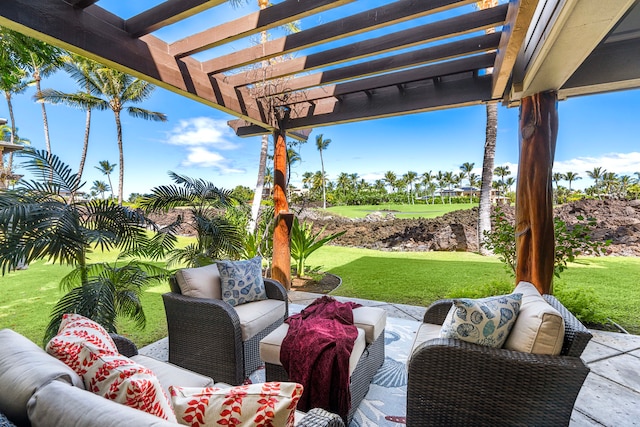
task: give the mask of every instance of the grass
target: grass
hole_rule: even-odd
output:
[[[388,252],[333,246],[326,246],[313,253],[309,260],[309,267],[318,266],[342,277],[343,283],[332,295],[425,306],[438,299],[471,289],[495,288],[494,284],[513,284],[514,280],[496,258],[461,252]],[[587,297],[589,308],[621,325],[631,333],[640,334],[640,315],[636,309],[640,304],[640,287],[638,281],[640,270],[640,258],[609,257],[605,258],[584,258],[572,263],[555,285],[563,294],[568,291]],[[0,328],[11,328],[40,344],[53,306],[62,295],[58,285],[60,279],[69,271],[69,267],[47,264],[41,261],[32,264],[28,270],[13,272],[0,278]],[[143,304],[147,318],[147,328],[138,331],[132,321],[124,320],[118,326],[119,332],[129,337],[141,347],[166,336],[166,323],[161,295],[169,290],[168,283],[163,283],[146,289],[143,296]],[[114,254],[94,255],[94,261],[115,259]]]
[[[478,205],[477,203],[457,204],[435,204],[435,205],[419,203],[414,205],[408,204],[392,204],[372,205],[350,206],[336,206],[327,208],[328,212],[342,216],[352,218],[362,218],[371,213],[377,211],[391,211],[397,218],[434,218],[455,210],[470,209]]]

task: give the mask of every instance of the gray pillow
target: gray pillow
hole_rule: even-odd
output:
[[[187,268],[178,270],[175,275],[180,290],[183,295],[197,298],[218,299],[222,299],[221,293],[220,276],[216,264],[212,264],[207,266],[195,268]]]

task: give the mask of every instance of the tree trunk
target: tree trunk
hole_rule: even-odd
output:
[[[289,210],[286,194],[286,188],[287,152],[285,134],[283,130],[275,130],[274,135],[275,146],[274,155],[274,189],[273,193],[276,223],[273,239],[273,257],[271,277],[281,283],[288,290],[291,285],[291,266],[290,243],[290,232],[293,220],[293,214]]]
[[[520,110],[520,157],[519,161],[516,206],[516,282],[525,281],[533,283],[541,293],[551,293],[554,267],[555,241],[554,237],[552,172],[558,127],[557,96],[556,92],[544,92],[522,99]]]
[[[124,157],[123,150],[122,129],[121,124],[120,115],[119,111],[114,111],[115,116],[117,132],[117,138],[119,154],[119,176],[118,199],[118,204],[122,206],[123,200],[123,195]]]
[[[252,234],[256,231],[258,217],[261,204],[264,185],[266,164],[268,151],[268,135],[263,135],[262,138],[258,174],[252,205],[251,216],[247,228],[247,233]]]
[[[491,255],[491,251],[487,249],[484,243],[484,234],[491,231],[491,194],[497,132],[497,104],[490,103],[486,105],[486,122],[484,156],[480,197],[478,227],[478,241],[479,253],[482,255]]]
[[[81,180],[86,160],[86,157],[88,149],[89,137],[90,133],[91,117],[91,109],[88,109],[86,113],[85,130],[82,152],[81,153],[81,157],[78,170],[78,174],[79,180]]]
[[[11,100],[12,96],[10,92],[5,91],[5,95],[8,107],[11,130],[10,143],[13,144],[15,143],[16,127],[13,106]],[[8,158],[8,171],[11,172],[13,167],[13,152],[10,152]]]
[[[45,102],[41,102],[41,106],[43,121],[43,125],[46,149],[48,154],[51,155],[52,153],[51,148],[49,131],[47,114],[45,104]],[[41,92],[41,78],[39,73],[36,68],[36,70],[34,73],[34,78],[36,85],[36,90],[39,95]]]
[[[326,202],[326,191],[325,174],[323,160],[322,152],[322,148],[320,148],[319,151],[321,161],[321,165],[322,177],[321,175],[323,198],[323,209],[327,209]]]

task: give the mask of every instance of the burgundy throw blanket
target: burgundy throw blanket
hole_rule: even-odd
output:
[[[298,405],[298,410],[307,411],[315,407],[319,407],[340,415],[345,421],[350,407],[349,374],[349,358],[358,334],[357,329],[353,324],[353,308],[358,308],[360,304],[350,302],[342,304],[331,297],[323,296],[312,303],[301,312],[288,318],[289,330],[281,345],[280,360],[290,379],[303,385],[304,391]]]

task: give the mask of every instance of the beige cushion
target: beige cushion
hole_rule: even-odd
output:
[[[165,427],[178,425],[150,414],[118,403],[60,381],[53,381],[36,392],[28,403],[28,412],[32,427],[72,426],[77,427],[118,427],[125,426],[148,427]]]
[[[509,336],[504,345],[507,349],[536,354],[558,355],[561,351],[564,339],[564,319],[560,313],[545,301],[533,284],[521,281],[513,292],[523,294],[519,315]]]
[[[360,307],[353,309],[353,317],[355,326],[364,330],[367,344],[373,343],[380,335],[385,328],[387,315],[384,309],[373,307]]]
[[[268,299],[243,304],[233,307],[238,315],[240,322],[243,342],[251,338],[279,319],[283,319],[285,314],[285,302],[280,300]]]
[[[141,354],[131,357],[131,359],[154,372],[167,396],[169,396],[169,386],[198,387],[209,387],[214,385],[214,381],[211,378],[191,371],[169,363],[164,362]]]
[[[220,275],[216,264],[212,264],[207,266],[195,268],[187,268],[178,270],[175,275],[179,287],[183,295],[197,298],[218,299],[222,299],[221,288]]]
[[[422,323],[419,327],[413,342],[410,354],[411,355],[419,345],[429,340],[434,339],[440,337],[441,325],[426,323]]]
[[[44,350],[24,336],[10,329],[1,329],[0,334],[0,411],[12,420],[18,424],[27,424],[27,403],[37,389],[55,379],[59,379],[84,390],[83,379],[64,363],[49,355]]]
[[[281,366],[280,357],[280,349],[282,342],[288,331],[289,325],[284,323],[260,341],[260,356],[261,360],[267,363]],[[349,361],[349,376],[354,371],[360,358],[366,347],[365,333],[363,329],[357,327],[358,335],[355,341]]]

